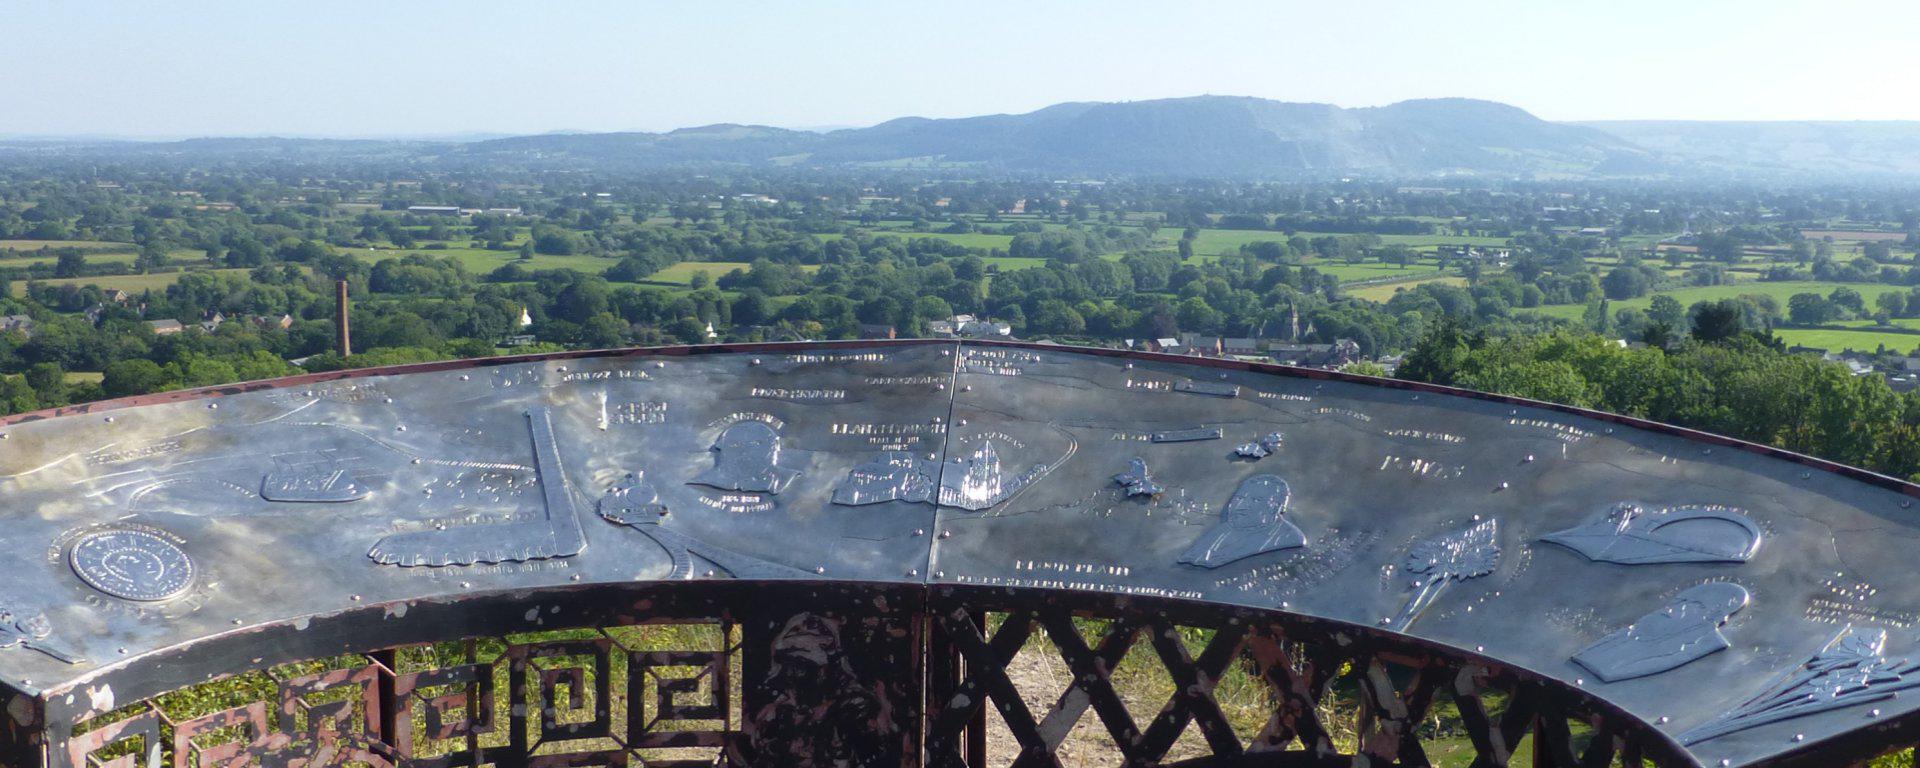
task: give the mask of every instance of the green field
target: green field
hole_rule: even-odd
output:
[[[35,251],[45,248],[76,248],[88,250],[109,249],[113,250],[134,249],[134,245],[129,243],[102,241],[68,240],[39,240],[11,239],[9,240],[0,240],[0,251]]]
[[[1467,285],[1467,278],[1456,276],[1440,276],[1407,281],[1377,284],[1345,289],[1346,295],[1361,299],[1383,303],[1392,299],[1395,294],[1404,289],[1410,289],[1421,284],[1439,284],[1463,287]]]
[[[1236,253],[1242,245],[1264,241],[1283,242],[1289,239],[1284,232],[1265,230],[1234,230],[1204,229],[1199,232],[1194,247],[1195,256],[1215,256]],[[1436,235],[1381,235],[1381,243],[1387,245],[1399,244],[1422,250],[1429,250],[1440,245],[1502,246],[1508,244],[1505,238]],[[1171,246],[1181,237],[1181,230],[1165,226],[1157,234],[1157,238]],[[1297,236],[1310,238],[1328,236],[1329,233],[1297,232]],[[1338,237],[1349,235],[1331,235]]]
[[[186,271],[153,274],[50,279],[37,282],[48,285],[94,285],[104,289],[118,289],[137,294],[148,289],[163,289],[177,281]],[[243,267],[229,269],[203,270],[222,274],[247,275],[252,271]],[[26,281],[16,281],[11,284],[11,294],[16,297],[24,295]]]
[[[1300,265],[1307,267],[1311,267],[1323,274],[1332,275],[1342,283],[1393,278],[1398,276],[1411,278],[1436,271],[1438,267],[1437,262],[1431,261],[1416,262],[1404,267],[1373,262],[1365,262],[1356,264],[1311,260]]]
[[[1872,330],[1880,327],[1877,321],[1868,319],[1860,319],[1862,320],[1838,321],[1827,324],[1867,330]],[[1920,318],[1891,318],[1887,323],[1894,327],[1920,330]]]
[[[990,267],[1003,272],[1045,266],[1047,259],[1028,257],[987,257],[982,260]]]
[[[648,276],[645,282],[651,284],[685,286],[690,285],[695,274],[705,272],[711,280],[715,280],[735,269],[745,271],[751,268],[750,263],[736,262],[681,262]],[[799,265],[802,271],[812,273],[819,269],[819,265]]]
[[[1871,352],[1883,346],[1888,350],[1901,353],[1909,353],[1920,347],[1920,334],[1910,334],[1886,332],[1816,329],[1775,329],[1774,333],[1788,344],[1838,351],[1849,350]]]
[[[1808,281],[1786,282],[1752,282],[1715,286],[1688,288],[1663,292],[1679,301],[1681,305],[1690,307],[1695,302],[1716,300],[1750,294],[1766,295],[1775,298],[1784,313],[1791,295],[1810,292],[1825,295],[1840,287],[1849,287],[1861,293],[1868,307],[1872,307],[1877,296],[1884,293],[1907,293],[1907,288],[1889,285]],[[1545,315],[1570,319],[1580,319],[1585,311],[1585,305],[1556,305],[1531,310]],[[1615,310],[1626,308],[1646,309],[1652,299],[1648,297],[1610,302],[1610,309]]]
[[[517,250],[500,251],[465,247],[450,247],[443,249],[372,249],[358,248],[348,250],[357,258],[370,263],[412,255],[453,259],[469,272],[483,275],[507,264],[519,261]],[[582,255],[561,256],[537,254],[532,259],[518,262],[532,270],[557,269],[572,269],[590,274],[598,274],[617,263],[616,258]]]
[[[921,239],[932,238],[946,240],[964,247],[1005,250],[1010,247],[1013,236],[1008,235],[981,233],[948,233],[903,231],[880,227],[865,230],[874,236],[890,236],[905,239]],[[827,233],[814,235],[824,242],[844,237],[838,233]]]
[[[19,267],[55,263],[59,257],[51,255],[12,255],[0,254],[0,268]],[[117,252],[89,253],[83,256],[88,264],[110,263],[119,264],[131,264],[137,257],[138,253],[121,251]],[[178,266],[203,265],[206,261],[206,252],[199,250],[183,249],[170,252],[169,256],[170,264]]]

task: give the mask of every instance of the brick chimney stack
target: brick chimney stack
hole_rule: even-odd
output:
[[[336,326],[337,330],[337,343],[340,356],[345,357],[351,355],[349,312],[348,281],[340,280],[336,282],[337,296]]]

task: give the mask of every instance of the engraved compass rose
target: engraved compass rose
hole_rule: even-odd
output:
[[[88,534],[74,543],[69,552],[70,566],[77,576],[90,586],[113,597],[140,602],[159,602],[178,596],[191,586],[195,573],[194,564],[185,551],[165,537],[149,531],[129,529],[113,529]]]

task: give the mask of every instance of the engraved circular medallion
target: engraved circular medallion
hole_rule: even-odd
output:
[[[72,570],[87,584],[104,593],[122,599],[145,602],[163,601],[177,596],[187,590],[194,578],[194,565],[186,552],[163,536],[144,530],[116,529],[87,534],[72,545],[69,555]]]

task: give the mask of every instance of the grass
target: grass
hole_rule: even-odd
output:
[[[905,239],[942,239],[964,247],[987,249],[1008,249],[1013,238],[1011,235],[984,233],[949,233],[904,231],[888,228],[884,224],[879,227],[870,227],[864,230],[875,236],[890,236]],[[824,242],[844,237],[839,233],[825,233],[814,235]]]
[[[6,239],[0,241],[0,251],[36,251],[42,248],[76,248],[88,250],[104,249],[117,250],[136,248],[133,244],[120,242],[80,240],[52,240]]]
[[[1373,262],[1367,262],[1355,264],[1325,261],[1306,261],[1302,266],[1311,267],[1323,274],[1332,275],[1342,283],[1392,278],[1398,276],[1410,277],[1432,272],[1438,269],[1437,261],[1416,262],[1404,267]]]
[[[749,270],[752,265],[742,262],[681,262],[648,276],[644,282],[657,285],[690,286],[694,275],[704,271],[710,279],[716,280],[734,269]],[[798,265],[803,272],[812,273],[819,269],[819,265]]]
[[[1851,350],[1870,353],[1883,346],[1890,351],[1908,353],[1920,347],[1920,334],[1888,332],[1818,329],[1775,329],[1775,334],[1789,345],[1805,346],[1836,351]]]
[[[0,253],[0,268],[22,267],[40,264],[50,264],[57,262],[58,256],[37,254],[13,256]],[[120,252],[87,253],[84,257],[89,264],[111,263],[118,264],[131,264],[138,256],[137,252]],[[206,253],[200,250],[184,249],[169,252],[170,265],[183,266],[206,264]]]
[[[149,289],[162,290],[176,281],[189,270],[154,274],[47,279],[37,282],[48,285],[94,285],[104,289],[117,289],[136,294]],[[201,270],[224,274],[245,275],[252,271],[245,268]],[[27,281],[14,281],[11,285],[12,296],[24,296]]]
[[[1284,242],[1290,238],[1284,233],[1270,230],[1235,230],[1203,229],[1199,233],[1194,245],[1195,256],[1215,256],[1236,253],[1242,245],[1265,241]],[[1501,246],[1508,244],[1505,238],[1438,235],[1381,235],[1382,245],[1399,244],[1422,250],[1430,250],[1441,245]],[[1171,245],[1179,240],[1181,229],[1164,226],[1157,234],[1158,239]],[[1297,232],[1296,236],[1308,238],[1327,236],[1331,233]]]
[[[1907,293],[1906,287],[1873,284],[1809,281],[1785,282],[1750,282],[1716,286],[1688,288],[1662,292],[1676,299],[1684,306],[1690,306],[1695,302],[1716,300],[1750,294],[1772,296],[1784,312],[1791,295],[1810,292],[1825,295],[1840,287],[1849,287],[1861,293],[1868,307],[1873,307],[1876,297],[1884,293]],[[1579,320],[1585,310],[1584,305],[1557,305],[1531,310],[1545,315]],[[1610,302],[1610,311],[1626,308],[1646,309],[1652,299],[1648,297]]]
[[[1347,289],[1345,294],[1356,298],[1383,303],[1392,299],[1398,292],[1423,284],[1439,284],[1465,287],[1468,283],[1464,277],[1454,276],[1442,276],[1408,281],[1376,284]]]
[[[502,266],[519,261],[517,250],[500,251],[467,247],[450,247],[443,249],[350,249],[355,257],[370,263],[413,255],[452,259],[458,262],[470,273],[484,275]],[[617,259],[590,255],[555,255],[535,254],[531,259],[519,262],[531,270],[572,269],[590,274],[598,274],[617,263]]]

